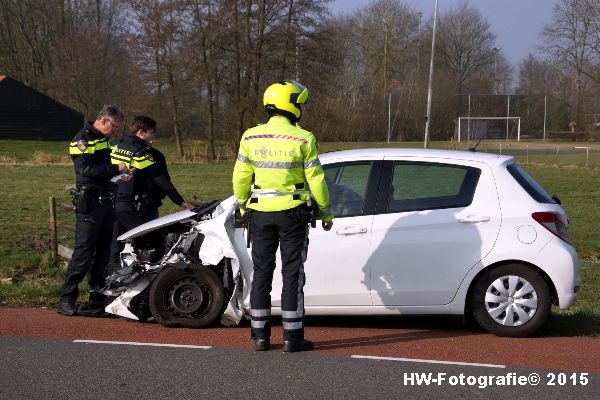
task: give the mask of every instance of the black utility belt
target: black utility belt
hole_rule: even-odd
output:
[[[114,190],[110,188],[105,188],[93,186],[83,185],[77,185],[75,189],[79,192],[87,192],[89,195],[105,197],[114,197],[115,195]]]
[[[91,210],[91,206],[97,202],[101,204],[108,202],[108,204],[113,204],[114,198],[114,191],[96,187],[91,187],[84,185],[78,185],[75,189],[71,189],[70,192],[72,203],[75,210],[79,213],[85,214]]]

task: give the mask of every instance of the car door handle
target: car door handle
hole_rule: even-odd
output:
[[[459,217],[458,220],[461,223],[478,223],[487,222],[491,221],[489,216],[469,215],[467,216]]]
[[[367,233],[367,229],[363,227],[351,226],[347,226],[345,227],[339,228],[336,232],[336,234],[341,235],[351,235],[362,234]]]

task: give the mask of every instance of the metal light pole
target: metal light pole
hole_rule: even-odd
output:
[[[544,112],[543,131],[543,141],[547,140],[546,139],[546,129],[547,111],[547,95],[544,95]]]
[[[388,124],[387,141],[388,145],[390,143],[391,131],[391,90],[390,90],[388,98]]]
[[[432,87],[433,71],[434,63],[435,41],[437,21],[438,0],[435,1],[434,18],[432,40],[432,45],[430,65],[429,80],[428,88],[427,111],[424,140],[424,148],[428,148],[429,126],[430,128],[431,110]]]
[[[494,94],[497,95],[498,93],[498,89],[497,70],[497,64],[498,52],[502,49],[499,47],[495,47],[492,49],[494,53]]]

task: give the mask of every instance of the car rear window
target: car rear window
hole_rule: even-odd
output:
[[[507,165],[507,169],[508,171],[530,196],[535,200],[540,203],[545,203],[556,204],[556,202],[544,189],[538,182],[525,171],[522,167],[515,163]]]
[[[443,164],[402,162],[396,162],[394,166],[391,190],[388,205],[388,212],[402,212],[435,209],[465,207],[471,204],[481,171],[471,167]]]

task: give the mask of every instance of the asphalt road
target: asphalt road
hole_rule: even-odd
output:
[[[62,316],[49,309],[19,309],[0,307],[0,399],[111,399],[115,398],[182,399],[260,398],[275,399],[300,398],[493,398],[600,399],[600,339],[588,337],[565,337],[501,338],[476,330],[465,329],[460,321],[452,318],[307,318],[306,336],[315,342],[315,350],[307,353],[284,354],[281,350],[281,324],[276,322],[273,331],[273,351],[254,353],[247,320],[237,327],[213,327],[201,329],[166,328],[154,323],[140,323],[118,318],[105,319]]]
[[[400,361],[363,359],[317,352],[285,354],[280,351],[257,353],[251,350],[215,348],[177,348],[78,342],[38,338],[0,337],[0,399],[7,399],[239,399],[359,399],[372,398],[383,399],[404,398],[419,399],[496,398],[600,399],[600,374],[564,373],[564,385],[559,371],[536,369],[484,367],[456,365],[441,365]],[[530,380],[535,372],[540,379],[539,385],[501,384],[499,379]],[[424,374],[431,374],[431,378],[442,379],[440,383],[424,384]],[[547,386],[554,373],[554,386]],[[491,385],[481,379],[492,379]]]

